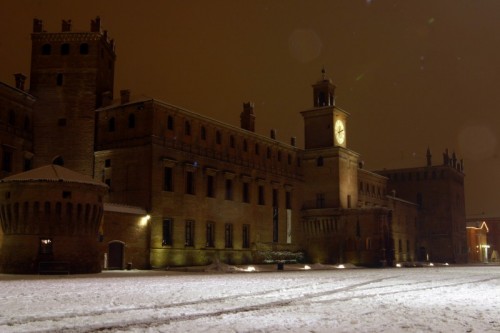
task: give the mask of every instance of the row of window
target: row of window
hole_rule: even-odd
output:
[[[115,117],[111,117],[108,121],[108,132],[114,132],[117,130]],[[192,127],[190,121],[186,120],[184,123],[184,135],[188,136],[192,136]],[[136,127],[136,116],[132,112],[128,117],[128,128],[132,129]],[[220,146],[223,142],[223,137],[220,130],[215,130],[215,143]],[[206,127],[202,125],[200,128],[200,139],[203,141],[207,141],[207,131]],[[228,140],[229,147],[233,149],[237,148],[236,145],[236,139],[234,135],[229,135]],[[167,121],[167,130],[174,131],[174,119],[172,116],[168,116]],[[249,144],[246,139],[243,139],[241,148],[243,152],[248,152],[250,149]],[[261,152],[259,143],[255,143],[253,150],[256,156],[260,156]],[[271,159],[273,155],[271,147],[267,147],[266,154],[267,159]],[[286,157],[288,165],[291,165],[293,159],[292,154],[288,153]],[[278,151],[276,156],[278,163],[283,160],[282,152]],[[297,166],[300,166],[300,159],[297,159]]]
[[[196,195],[197,193],[195,171],[191,171],[187,170],[185,173],[185,194]],[[211,198],[215,198],[217,191],[216,175],[207,174],[205,178],[205,196]],[[171,167],[164,167],[164,178],[163,191],[170,192],[174,192],[174,169]],[[234,179],[225,178],[224,183],[224,200],[234,200]],[[241,201],[245,203],[251,203],[251,184],[248,180],[241,183]],[[262,184],[257,184],[257,205],[266,205],[265,186]],[[279,190],[273,187],[271,196],[272,200],[272,207],[279,207]],[[291,191],[285,191],[285,209],[291,209]]]
[[[422,179],[425,180],[429,179],[429,174],[428,170],[423,172],[416,172],[400,173],[388,174],[386,175],[390,180],[395,181],[406,181],[406,180],[410,181],[414,180],[418,181]],[[434,180],[439,178],[441,179],[445,179],[445,170],[441,170],[438,176],[438,173],[434,169],[430,174],[430,178]]]
[[[368,195],[381,197],[386,195],[386,189],[372,184],[366,183],[362,183],[364,182],[360,181],[358,191],[359,189],[359,193]]]
[[[8,125],[12,126],[16,126],[17,124],[17,120],[18,116],[17,116],[15,111],[11,109],[12,110],[9,110],[7,117],[7,121]],[[25,115],[22,123],[23,129],[27,131],[30,130],[31,122],[30,117],[27,115]]]
[[[174,242],[174,232],[177,225],[174,228],[174,220],[172,219],[168,218],[163,220],[162,231],[162,246],[177,246]],[[216,223],[212,221],[207,221],[204,226],[204,231],[205,235],[202,247],[211,248],[215,247],[216,243]],[[200,244],[195,244],[195,220],[186,220],[184,223],[184,247],[191,247],[200,246]],[[224,248],[233,248],[233,229],[234,227],[232,223],[224,223]],[[243,224],[242,229],[242,248],[250,248],[250,224]]]
[[[69,55],[70,53],[70,44],[68,43],[64,43],[60,45],[59,53],[62,55]],[[50,44],[44,44],[41,49],[41,54],[44,55],[51,55],[52,53],[52,45]],[[79,53],[83,55],[85,55],[89,54],[89,44],[85,43],[81,43],[79,46]]]

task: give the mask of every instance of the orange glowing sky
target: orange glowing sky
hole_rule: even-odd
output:
[[[500,96],[498,85],[500,74],[500,0],[318,0],[314,1],[274,0],[216,0],[212,1],[158,0],[139,1],[125,0],[2,0],[0,7],[0,81],[13,84],[13,72],[29,73],[30,39],[33,18],[41,18],[48,32],[59,32],[62,19],[72,19],[74,31],[89,30],[90,19],[101,16],[103,26],[116,41],[117,51],[115,97],[121,89],[131,89],[132,95],[153,97],[237,126],[243,102],[254,101],[257,132],[268,136],[271,128],[276,128],[278,140],[288,143],[292,135],[297,137],[299,146],[303,145],[303,123],[299,112],[312,106],[311,84],[320,78],[323,65],[337,87],[336,104],[351,114],[348,125],[348,147],[360,153],[367,169],[424,166],[427,146],[431,148],[434,164],[441,164],[444,148],[456,152],[465,164],[467,215],[500,216],[497,191],[500,187],[500,162],[498,154],[498,138],[500,131]]]

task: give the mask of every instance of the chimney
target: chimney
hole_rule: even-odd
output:
[[[101,32],[101,20],[99,16],[97,16],[95,20],[91,20],[91,32]]]
[[[34,33],[38,33],[43,32],[43,27],[42,20],[34,18],[33,21],[33,31]]]
[[[71,20],[62,20],[62,32],[70,32],[71,30]]]
[[[243,129],[253,132],[255,132],[255,116],[253,111],[254,109],[254,104],[250,102],[246,103],[243,103],[243,111],[240,115],[240,127]]]
[[[127,90],[121,90],[120,92],[121,104],[125,104],[130,102],[130,90],[126,89]]]
[[[106,91],[102,93],[102,107],[104,107],[108,106],[112,104],[112,95],[110,91]]]
[[[24,74],[20,73],[16,73],[15,75],[14,73],[15,81],[15,87],[20,90],[23,90],[24,92],[24,87],[25,81],[27,77]]]

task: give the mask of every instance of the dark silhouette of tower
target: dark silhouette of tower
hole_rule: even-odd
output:
[[[92,176],[93,172],[95,120],[95,109],[103,105],[103,96],[112,97],[113,91],[115,58],[114,43],[101,28],[100,18],[91,21],[90,31],[73,33],[71,20],[62,20],[62,31],[57,33],[44,32],[42,20],[34,19],[32,38],[32,52],[30,86],[30,93],[37,98],[34,116],[35,155],[34,159],[35,167],[52,163],[62,165],[70,169]]]

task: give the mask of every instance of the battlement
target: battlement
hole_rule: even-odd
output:
[[[114,40],[109,38],[107,31],[102,29],[100,16],[98,16],[90,21],[90,30],[86,31],[76,32],[72,31],[72,20],[62,20],[61,28],[61,32],[48,32],[43,29],[43,21],[37,18],[33,19],[33,29],[32,40],[45,41],[82,41],[103,40],[111,49],[114,52],[115,47]]]

